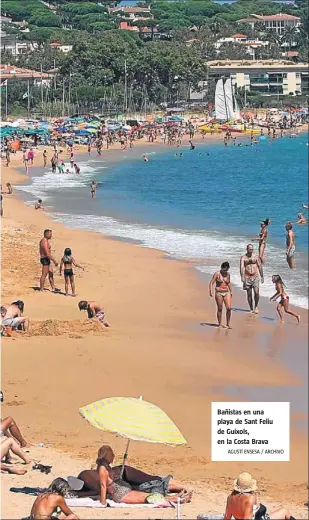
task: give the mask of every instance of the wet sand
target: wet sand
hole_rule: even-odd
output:
[[[304,429],[306,413],[296,405],[306,402],[307,370],[299,371],[299,366],[306,367],[308,312],[300,309],[302,323],[298,327],[290,317],[282,327],[278,323],[274,306],[262,302],[260,316],[248,316],[243,292],[235,292],[232,305],[240,311],[233,313],[232,331],[218,330],[215,326],[215,304],[207,295],[207,288],[189,263],[166,259],[161,252],[142,248],[137,245],[107,238],[100,234],[69,229],[44,214],[24,205],[17,197],[4,195],[2,270],[2,304],[18,298],[25,300],[25,314],[31,318],[33,335],[15,335],[2,341],[2,389],[6,395],[2,415],[13,415],[28,440],[43,443],[48,447],[34,453],[46,465],[53,460],[53,476],[68,476],[74,468],[91,467],[100,443],[111,443],[120,457],[125,445],[124,439],[96,430],[80,418],[77,408],[103,397],[116,395],[139,396],[162,407],[179,427],[188,442],[187,446],[178,449],[143,443],[132,443],[130,450],[130,463],[162,475],[172,473],[177,480],[184,481],[199,490],[192,504],[183,507],[184,517],[193,518],[200,512],[222,513],[225,505],[224,497],[232,487],[232,481],[241,470],[251,471],[260,484],[261,499],[265,504],[288,506],[297,518],[307,518],[308,510],[303,506],[307,499],[307,435]],[[281,401],[289,396],[289,388],[294,397],[291,436],[291,462],[272,463],[218,463],[210,461],[210,401],[258,399],[272,400],[276,394]],[[42,294],[36,291],[40,274],[38,243],[46,226],[53,229],[53,253],[59,260],[65,247],[71,247],[76,260],[85,267],[85,272],[76,271],[77,299],[46,291]],[[18,518],[27,514],[34,497],[9,494],[9,486],[46,485],[52,478],[31,472],[23,477],[2,476],[3,497],[2,514],[3,518]],[[105,305],[111,328],[100,331],[77,310],[78,299],[97,299]],[[20,165],[20,158],[13,157],[11,168],[3,168],[3,186],[8,179],[13,184],[22,180],[22,175],[13,168]],[[100,517],[101,512],[94,515],[87,510],[76,511],[83,518]],[[162,518],[172,518],[176,515],[172,509],[159,513]],[[139,517],[158,518],[158,512],[153,510]],[[57,273],[55,285],[63,289],[63,280]],[[117,511],[111,510],[109,517],[121,517]],[[125,510],[130,518],[137,517],[136,512]],[[297,357],[302,363],[292,364]]]

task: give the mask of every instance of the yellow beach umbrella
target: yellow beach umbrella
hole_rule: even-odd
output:
[[[127,456],[130,440],[134,440],[178,446],[186,444],[186,441],[176,426],[168,416],[158,407],[153,404],[143,400],[141,397],[139,399],[130,397],[111,397],[87,405],[79,409],[80,415],[95,427],[107,432],[115,433],[128,439],[127,445],[122,467],[122,472],[124,467],[124,463]]]

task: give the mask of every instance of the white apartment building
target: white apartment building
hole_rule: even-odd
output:
[[[258,60],[254,61],[236,60],[216,60],[207,63],[209,78],[218,79],[223,78],[230,78],[237,89],[243,87],[248,91],[254,91],[266,96],[271,95],[285,96],[286,95],[309,95],[308,72],[308,63],[295,63],[285,60]]]
[[[299,17],[288,14],[282,13],[271,15],[267,15],[265,16],[252,14],[250,17],[238,20],[237,23],[247,23],[254,29],[255,24],[263,24],[266,31],[274,31],[280,35],[284,33],[287,28],[294,27],[297,29],[301,24],[301,20]]]

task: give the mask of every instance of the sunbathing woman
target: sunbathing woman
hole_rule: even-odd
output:
[[[81,492],[88,490],[93,493],[95,490],[100,496],[101,504],[106,504],[106,498],[110,498],[117,503],[138,504],[150,503],[151,493],[133,490],[131,484],[120,478],[120,472],[118,467],[116,473],[111,465],[114,460],[115,456],[110,446],[102,446],[98,452],[97,466],[96,470],[87,470],[80,473],[78,478],[84,482],[84,486]],[[178,493],[172,496],[167,496],[166,500],[172,502],[177,502],[179,497],[182,503],[189,502],[192,496],[192,492],[185,492],[184,488],[171,483],[168,486],[168,492],[177,491]],[[157,478],[146,474],[147,480],[151,480]]]
[[[72,296],[74,297],[76,296],[74,275],[72,267],[73,265],[78,268],[84,270],[84,268],[78,264],[76,262],[73,256],[72,257],[72,252],[70,248],[66,248],[64,251],[64,255],[61,260],[60,267],[60,276],[62,273],[62,267],[64,267],[65,289],[66,296],[68,296],[69,284],[70,283],[72,292]]]
[[[228,496],[224,520],[230,520],[233,518],[237,520],[245,520],[249,519],[260,520],[295,520],[286,509],[282,508],[268,513],[265,506],[257,501],[257,497],[256,493],[257,487],[256,482],[249,473],[244,472],[238,476],[238,477],[234,482],[234,488],[231,494]]]
[[[3,463],[2,461],[5,457],[6,460],[10,459],[9,454],[10,450],[16,455],[23,460],[26,465],[32,462],[27,458],[25,454],[16,441],[11,437],[7,438],[4,434],[0,437],[1,459],[1,470],[13,474],[22,475],[26,473],[27,469],[15,467],[14,465]]]
[[[51,484],[46,492],[37,497],[32,507],[29,520],[50,520],[54,518],[72,520],[78,520],[78,517],[70,510],[65,501],[64,496],[70,491],[70,487],[67,481],[61,478],[56,478]]]
[[[262,263],[264,263],[264,254],[266,246],[267,239],[268,233],[267,227],[271,223],[269,218],[266,218],[265,220],[260,223],[261,227],[261,230],[258,237],[254,237],[253,236],[252,241],[258,241],[259,243],[259,255]]]

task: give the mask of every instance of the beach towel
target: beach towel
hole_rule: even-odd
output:
[[[166,501],[158,504],[133,504],[117,503],[112,500],[106,499],[107,505],[101,504],[100,500],[94,500],[88,496],[83,498],[70,498],[66,499],[66,502],[69,507],[78,507],[101,508],[107,508],[105,507],[120,508],[161,508],[174,507],[171,503]]]

